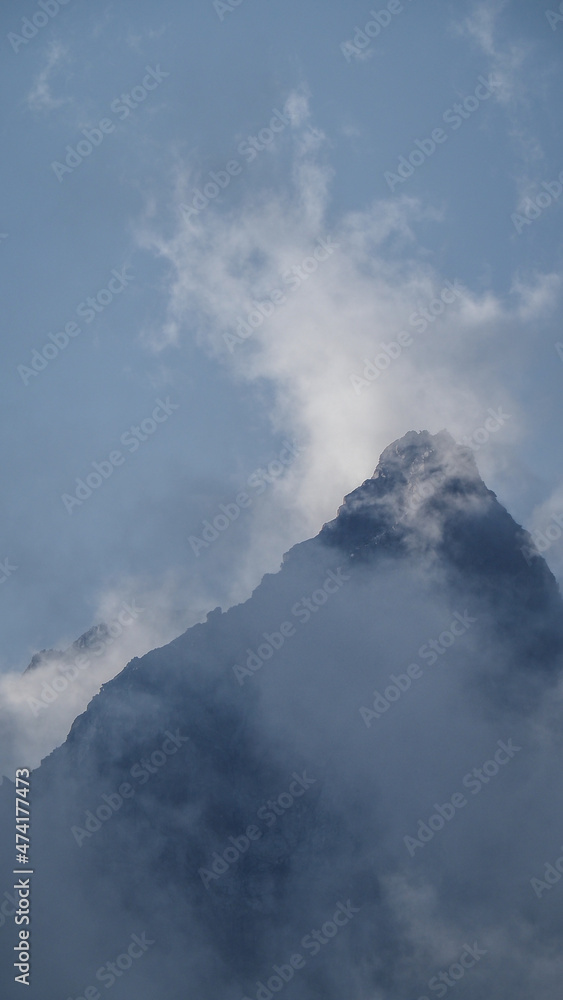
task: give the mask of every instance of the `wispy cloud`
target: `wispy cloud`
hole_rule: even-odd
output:
[[[115,677],[134,656],[141,656],[150,650],[172,640],[185,628],[204,618],[203,603],[192,580],[191,587],[174,572],[170,572],[157,581],[127,575],[100,594],[96,606],[92,611],[92,621],[100,626],[95,632],[89,631],[89,643],[71,648],[77,637],[62,637],[56,644],[58,650],[37,654],[34,668],[24,673],[13,671],[0,674],[0,775],[11,777],[23,759],[30,768],[37,767],[42,759],[63,743],[75,718],[82,713],[103,684]],[[179,609],[180,593],[190,610]]]
[[[51,112],[69,101],[68,97],[54,96],[51,84],[52,77],[56,74],[67,58],[68,50],[60,41],[52,41],[48,47],[47,62],[36,78],[32,88],[28,94],[26,100],[29,110],[36,112]]]
[[[534,92],[545,87],[545,67],[536,63],[531,71],[531,59],[534,53],[534,44],[520,34],[517,38],[508,36],[503,23],[504,14],[510,10],[511,0],[493,0],[489,3],[478,0],[468,16],[453,23],[452,28],[455,35],[465,39],[488,60],[490,76],[495,80],[494,99],[501,104],[505,112],[507,136],[515,153],[512,170],[520,204],[530,195],[545,168],[546,154],[537,132],[537,126],[531,111],[531,99]]]
[[[496,85],[495,90],[496,99],[505,104],[510,102],[523,93],[520,82],[520,72],[530,48],[522,41],[512,41],[504,43],[499,41],[499,21],[510,0],[492,0],[492,2],[480,2],[476,4],[471,14],[455,24],[454,29],[457,33],[473,41],[482,52],[488,57]]]
[[[280,484],[277,501],[286,512],[277,525],[255,522],[253,538],[241,562],[240,577],[245,578],[245,562],[255,570],[264,551],[282,551],[298,534],[316,531],[350,487],[372,473],[377,456],[388,443],[413,428],[437,431],[446,426],[458,440],[474,431],[490,407],[502,405],[514,417],[491,453],[518,439],[522,423],[507,380],[501,377],[507,355],[529,350],[530,324],[554,305],[561,291],[559,274],[516,275],[510,293],[503,299],[486,287],[473,291],[465,287],[454,303],[420,333],[409,326],[409,317],[434,301],[447,280],[454,282],[458,276],[433,269],[417,239],[417,228],[429,220],[439,224],[444,214],[409,197],[375,201],[364,209],[335,219],[331,210],[331,173],[324,164],[325,137],[311,127],[311,116],[301,97],[299,118],[284,141],[293,143],[293,177],[285,188],[251,190],[234,206],[228,206],[228,191],[221,205],[209,205],[202,220],[179,221],[173,235],[164,235],[155,225],[154,204],[138,236],[140,245],[169,264],[168,303],[160,328],[145,331],[146,344],[161,352],[180,348],[186,338],[193,339],[238,381],[271,385],[276,401],[271,418],[274,430],[300,442],[304,454]],[[370,391],[355,396],[349,376],[381,351],[381,345],[393,341],[401,330],[410,330],[415,340]],[[312,256],[319,239],[330,239],[338,248],[318,267]],[[242,329],[243,339],[231,353],[225,341]],[[304,266],[312,272],[290,289],[293,275]],[[277,291],[284,293],[284,301],[272,308]]]
[[[139,54],[144,55],[147,50],[146,43],[152,43],[156,40],[160,39],[170,26],[170,23],[166,24],[162,24],[157,30],[151,28],[140,31],[129,30],[125,39],[127,46]]]

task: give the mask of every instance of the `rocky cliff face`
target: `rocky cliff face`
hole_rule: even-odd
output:
[[[561,975],[553,945],[561,929],[554,886],[537,893],[531,883],[561,851],[560,743],[557,698],[563,655],[563,604],[546,562],[523,557],[529,538],[481,481],[473,456],[447,434],[411,433],[385,450],[372,478],[347,496],[335,519],[286,555],[279,573],[266,576],[249,601],[190,629],[172,643],[132,662],[95,697],[61,746],[34,772],[33,895],[34,984],[27,993],[42,999],[102,995],[110,986],[126,998],[180,997],[267,1000],[281,992],[289,998],[369,1000],[444,995],[455,983],[457,998],[477,996],[556,999]],[[13,944],[10,920],[0,931],[4,955]]]

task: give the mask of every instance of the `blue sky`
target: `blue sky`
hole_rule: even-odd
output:
[[[276,571],[284,551],[332,518],[343,496],[371,474],[384,447],[409,430],[448,428],[457,440],[470,437],[485,481],[524,526],[541,531],[563,507],[563,448],[557,409],[563,383],[561,284],[561,96],[563,19],[547,16],[544,2],[418,2],[381,4],[244,0],[227,12],[210,1],[92,3],[70,0],[44,22],[39,5],[9,1],[1,9],[4,178],[0,217],[4,309],[1,368],[3,503],[0,553],[9,573],[0,587],[3,672],[22,670],[35,650],[69,642],[132,599],[145,609],[135,653],[171,638],[213,609],[245,599],[264,573]],[[251,502],[196,555],[190,541],[245,489]],[[448,282],[460,291],[435,320],[413,326],[412,315],[439,299]],[[110,472],[79,505],[64,505],[82,480],[109,461]],[[258,301],[266,314],[249,337],[232,343],[239,318],[247,322]],[[404,330],[401,352],[391,346],[372,382],[363,371]],[[563,555],[553,543],[545,558],[562,578]],[[207,185],[209,200],[196,214],[184,210]],[[498,428],[482,432],[485,422],[502,408]],[[385,180],[406,162],[402,182]],[[260,134],[252,158],[248,138]]]

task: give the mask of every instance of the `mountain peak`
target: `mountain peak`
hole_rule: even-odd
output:
[[[451,475],[456,474],[464,478],[481,480],[472,452],[468,448],[458,445],[448,431],[442,430],[434,435],[425,430],[420,431],[410,431],[387,447],[382,454],[371,479],[386,478],[390,476],[401,477],[406,481],[436,471],[440,468]]]
[[[449,432],[443,430],[434,435],[425,430],[409,432],[385,449],[372,476],[346,497],[334,520],[324,525],[321,533],[324,541],[338,544],[343,540],[358,545],[380,541],[411,521],[414,527],[417,513],[426,505],[435,509],[449,499],[475,498],[496,499],[494,494],[487,489],[479,473],[473,454],[469,448],[457,444]]]
[[[35,968],[42,996],[91,995],[82,967],[92,969],[144,927],[154,950],[127,995],[177,997],[188,984],[199,997],[271,997],[269,969],[290,969],[284,959],[310,940],[344,898],[358,916],[300,982],[298,996],[382,996],[416,995],[443,957],[443,926],[452,921],[458,941],[475,940],[485,912],[498,920],[499,934],[531,909],[522,874],[536,871],[549,853],[561,762],[554,758],[545,815],[546,790],[536,782],[559,736],[546,722],[563,664],[563,607],[557,586],[543,558],[525,559],[529,538],[482,481],[471,450],[457,445],[448,433],[410,432],[384,450],[373,476],[347,496],[336,518],[316,536],[294,546],[279,573],[267,574],[247,601],[222,612],[220,606],[172,642],[135,659],[94,697],[65,740],[33,774],[35,914],[45,915],[35,939]],[[425,953],[415,930],[406,945],[417,963],[405,962],[406,912],[413,904],[414,923],[436,928],[437,956]],[[3,884],[12,885],[13,824],[0,825]],[[13,943],[7,933],[0,935],[0,984],[13,966]],[[397,962],[388,969],[373,961],[373,940],[382,940]],[[525,857],[507,849],[506,817],[527,835],[517,840]],[[473,821],[456,820],[451,834],[440,829],[452,818],[455,800],[473,811]],[[472,863],[460,873],[460,858],[485,858],[478,881]],[[469,799],[492,779],[496,785],[472,807]],[[507,952],[510,959],[521,946],[519,924]],[[68,978],[68,955],[81,959],[77,974]],[[85,646],[97,636],[94,628],[77,642]],[[538,995],[535,979],[521,996]],[[513,776],[494,777],[507,763]],[[548,952],[558,928],[545,937]],[[84,935],[84,913],[93,932]],[[457,787],[473,791],[456,799]],[[171,967],[174,981],[161,978]]]

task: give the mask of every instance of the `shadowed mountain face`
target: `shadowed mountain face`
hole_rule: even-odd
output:
[[[265,577],[248,602],[223,613],[217,610],[170,644],[133,661],[95,697],[61,746],[33,774],[32,880],[33,982],[26,995],[47,1000],[112,995],[125,998],[268,1000],[279,993],[290,1000],[409,1000],[455,992],[456,997],[559,999],[561,914],[557,860],[563,852],[559,686],[563,652],[563,604],[545,560],[523,556],[531,540],[483,484],[470,451],[457,447],[448,434],[411,433],[385,450],[373,477],[347,496],[335,519],[286,555],[279,573]],[[0,928],[4,970],[16,937],[11,916]],[[10,895],[12,842],[5,844],[2,878]],[[4,812],[11,817],[13,791],[5,784],[0,788]],[[9,975],[3,995],[18,995]]]

